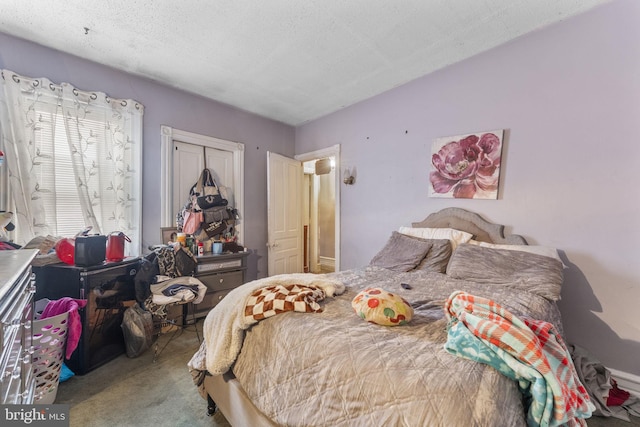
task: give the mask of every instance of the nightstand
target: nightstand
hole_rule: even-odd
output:
[[[220,302],[225,295],[245,282],[245,274],[247,267],[247,262],[248,252],[238,252],[236,253],[210,254],[196,257],[198,262],[194,276],[207,286],[207,292],[202,302],[196,305],[190,304],[185,319],[187,323],[193,323],[196,318],[206,317],[207,313]]]

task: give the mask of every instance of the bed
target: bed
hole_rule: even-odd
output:
[[[392,232],[386,244],[366,267],[324,275],[294,275],[263,279],[243,285],[236,295],[230,294],[208,314],[204,324],[205,341],[189,363],[190,370],[204,397],[234,426],[377,426],[521,426],[536,424],[530,411],[538,396],[524,387],[521,378],[509,378],[502,369],[458,355],[451,345],[452,317],[450,312],[453,295],[468,295],[494,303],[519,319],[533,319],[547,325],[562,345],[562,321],[556,302],[560,295],[563,265],[554,249],[528,245],[523,237],[504,233],[504,226],[488,222],[479,215],[459,208],[447,208],[430,215],[424,220]],[[247,295],[275,282],[315,284],[327,292],[318,313],[285,312],[244,325],[240,319]],[[412,319],[395,326],[384,326],[364,319],[354,311],[354,297],[372,289],[379,289],[397,296],[412,307]],[[569,372],[568,384],[576,407],[568,412],[569,425],[583,425],[592,407],[573,372]]]

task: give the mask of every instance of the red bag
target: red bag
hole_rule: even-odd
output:
[[[193,212],[188,210],[186,210],[183,215],[184,220],[182,228],[182,232],[186,234],[194,234],[200,227],[203,221],[203,216],[202,211]]]

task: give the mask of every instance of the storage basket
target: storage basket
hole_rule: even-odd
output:
[[[33,323],[33,341],[34,351],[32,360],[34,377],[36,381],[35,404],[52,404],[55,400],[58,388],[60,374],[65,354],[68,331],[68,312],[44,319],[39,318],[49,301],[48,299],[37,300],[35,307],[35,319]]]

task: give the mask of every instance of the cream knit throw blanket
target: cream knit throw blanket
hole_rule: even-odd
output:
[[[273,276],[249,282],[229,292],[206,316],[203,327],[204,342],[203,346],[206,350],[206,370],[213,375],[225,374],[234,362],[241,349],[245,330],[256,322],[245,318],[244,313],[246,302],[253,292],[260,288],[277,285],[298,284],[308,286],[315,286],[323,290],[328,297],[343,293],[345,288],[343,283],[323,275],[315,274],[297,273]],[[202,369],[202,366],[191,366],[196,364],[193,359],[189,364],[191,368]]]

